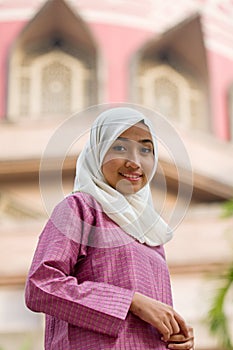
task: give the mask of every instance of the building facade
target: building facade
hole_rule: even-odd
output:
[[[182,169],[182,158],[174,162],[166,153],[165,147],[161,147],[159,170],[151,186],[155,205],[159,202],[165,205],[165,217],[176,208],[175,214],[183,219],[176,229],[174,238],[166,247],[169,266],[171,272],[175,306],[195,328],[197,350],[221,350],[216,341],[209,333],[205,320],[209,304],[217,284],[217,277],[232,261],[232,219],[221,219],[221,203],[233,197],[233,22],[233,1],[220,1],[179,0],[179,6],[171,0],[162,1],[152,0],[105,0],[100,3],[90,0],[0,0],[0,132],[2,144],[0,151],[0,240],[1,275],[0,280],[0,348],[7,350],[25,349],[38,350],[43,348],[43,317],[26,310],[23,301],[23,294],[25,279],[39,234],[47,218],[47,214],[39,180],[41,161],[49,143],[59,129],[70,117],[94,105],[109,103],[132,103],[161,113],[180,137],[193,165],[181,177],[178,169]],[[62,181],[64,194],[72,190],[75,162],[84,141],[81,137],[74,149],[68,149],[61,162],[61,145],[47,158],[46,179],[52,207],[58,199],[55,178],[62,163]],[[88,128],[88,112],[86,118],[78,118],[77,135]],[[190,205],[189,190],[178,196],[180,182],[187,187],[194,186]],[[230,303],[226,306],[232,328],[233,312]],[[187,211],[185,218],[181,214]]]

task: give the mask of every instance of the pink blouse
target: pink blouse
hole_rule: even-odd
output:
[[[101,206],[88,194],[78,192],[64,199],[54,210],[40,237],[27,280],[25,296],[27,306],[33,311],[46,313],[45,350],[108,350],[112,349],[121,350],[138,350],[148,349],[165,350],[166,346],[160,339],[161,335],[153,327],[131,313],[129,309],[133,296],[136,291],[168,304],[172,306],[170,279],[164,255],[163,247],[151,247],[141,244],[130,237],[101,210]]]

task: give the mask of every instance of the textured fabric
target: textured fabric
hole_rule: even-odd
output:
[[[162,218],[160,214],[156,212],[153,206],[149,183],[153,176],[156,170],[158,157],[156,137],[151,123],[142,113],[134,109],[118,107],[103,112],[95,121],[91,129],[89,140],[78,158],[76,170],[76,175],[74,189],[80,191],[91,194],[101,205],[105,213],[126,232],[135,238],[140,242],[153,246],[163,244],[172,238],[171,230]],[[142,120],[148,127],[152,137],[154,148],[154,168],[148,183],[141,190],[134,194],[125,196],[118,191],[107,184],[102,173],[101,168],[104,157],[111,145],[124,131]]]
[[[128,235],[101,211],[98,203],[89,195],[82,193],[78,193],[68,197],[58,204],[40,236],[27,281],[25,294],[27,306],[33,311],[46,313],[45,350],[124,350],[148,350],[152,349],[165,350],[167,346],[160,340],[160,336],[154,328],[131,313],[129,309],[133,296],[136,291],[171,305],[172,301],[169,275],[162,246],[150,247],[133,240],[127,241]],[[122,244],[115,247],[97,248],[93,243],[91,247],[89,243],[100,239],[98,231],[102,226],[111,233],[118,234],[118,244],[121,240]],[[68,212],[72,211],[80,219],[73,226],[65,211],[68,207]],[[64,234],[64,227],[71,228],[66,231],[69,235]]]

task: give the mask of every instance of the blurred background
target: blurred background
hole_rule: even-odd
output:
[[[196,337],[196,350],[215,350],[232,349],[230,343],[224,345],[224,340],[233,336],[233,292],[232,287],[233,271],[233,219],[230,200],[233,196],[233,2],[229,0],[110,0],[1,0],[0,5],[0,245],[0,350],[43,350],[43,317],[26,309],[24,303],[24,284],[39,235],[48,217],[40,192],[39,181],[40,161],[46,146],[57,128],[73,114],[95,104],[114,102],[126,102],[138,104],[158,111],[167,117],[177,131],[187,150],[192,164],[192,171],[188,170],[182,180],[177,174],[177,166],[165,153],[161,152],[159,170],[152,184],[154,204],[165,201],[165,215],[176,206],[176,215],[184,211],[187,200],[184,190],[177,206],[177,192],[181,181],[188,189],[193,179],[193,192],[189,208],[184,219],[177,228],[173,240],[166,245],[167,258],[171,275],[175,307],[194,328]],[[78,154],[77,148],[67,154],[62,171],[63,190],[66,195],[72,190],[76,159]],[[60,160],[59,152],[49,160],[50,167],[47,174],[47,184],[52,193],[56,193],[54,177]],[[223,204],[227,202],[228,215],[223,216]],[[166,184],[166,197],[164,200],[164,177]],[[218,308],[213,309],[213,299]],[[215,334],[220,328],[219,337]]]

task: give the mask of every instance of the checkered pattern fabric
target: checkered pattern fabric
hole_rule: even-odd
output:
[[[56,206],[40,237],[27,280],[25,294],[27,307],[36,312],[46,313],[45,350],[138,350],[149,349],[165,350],[166,346],[160,339],[160,335],[153,327],[132,314],[129,310],[133,295],[137,291],[172,306],[170,279],[164,255],[163,247],[150,247],[142,244],[132,239],[104,214],[99,205],[91,196],[83,193],[77,193],[68,197]]]

